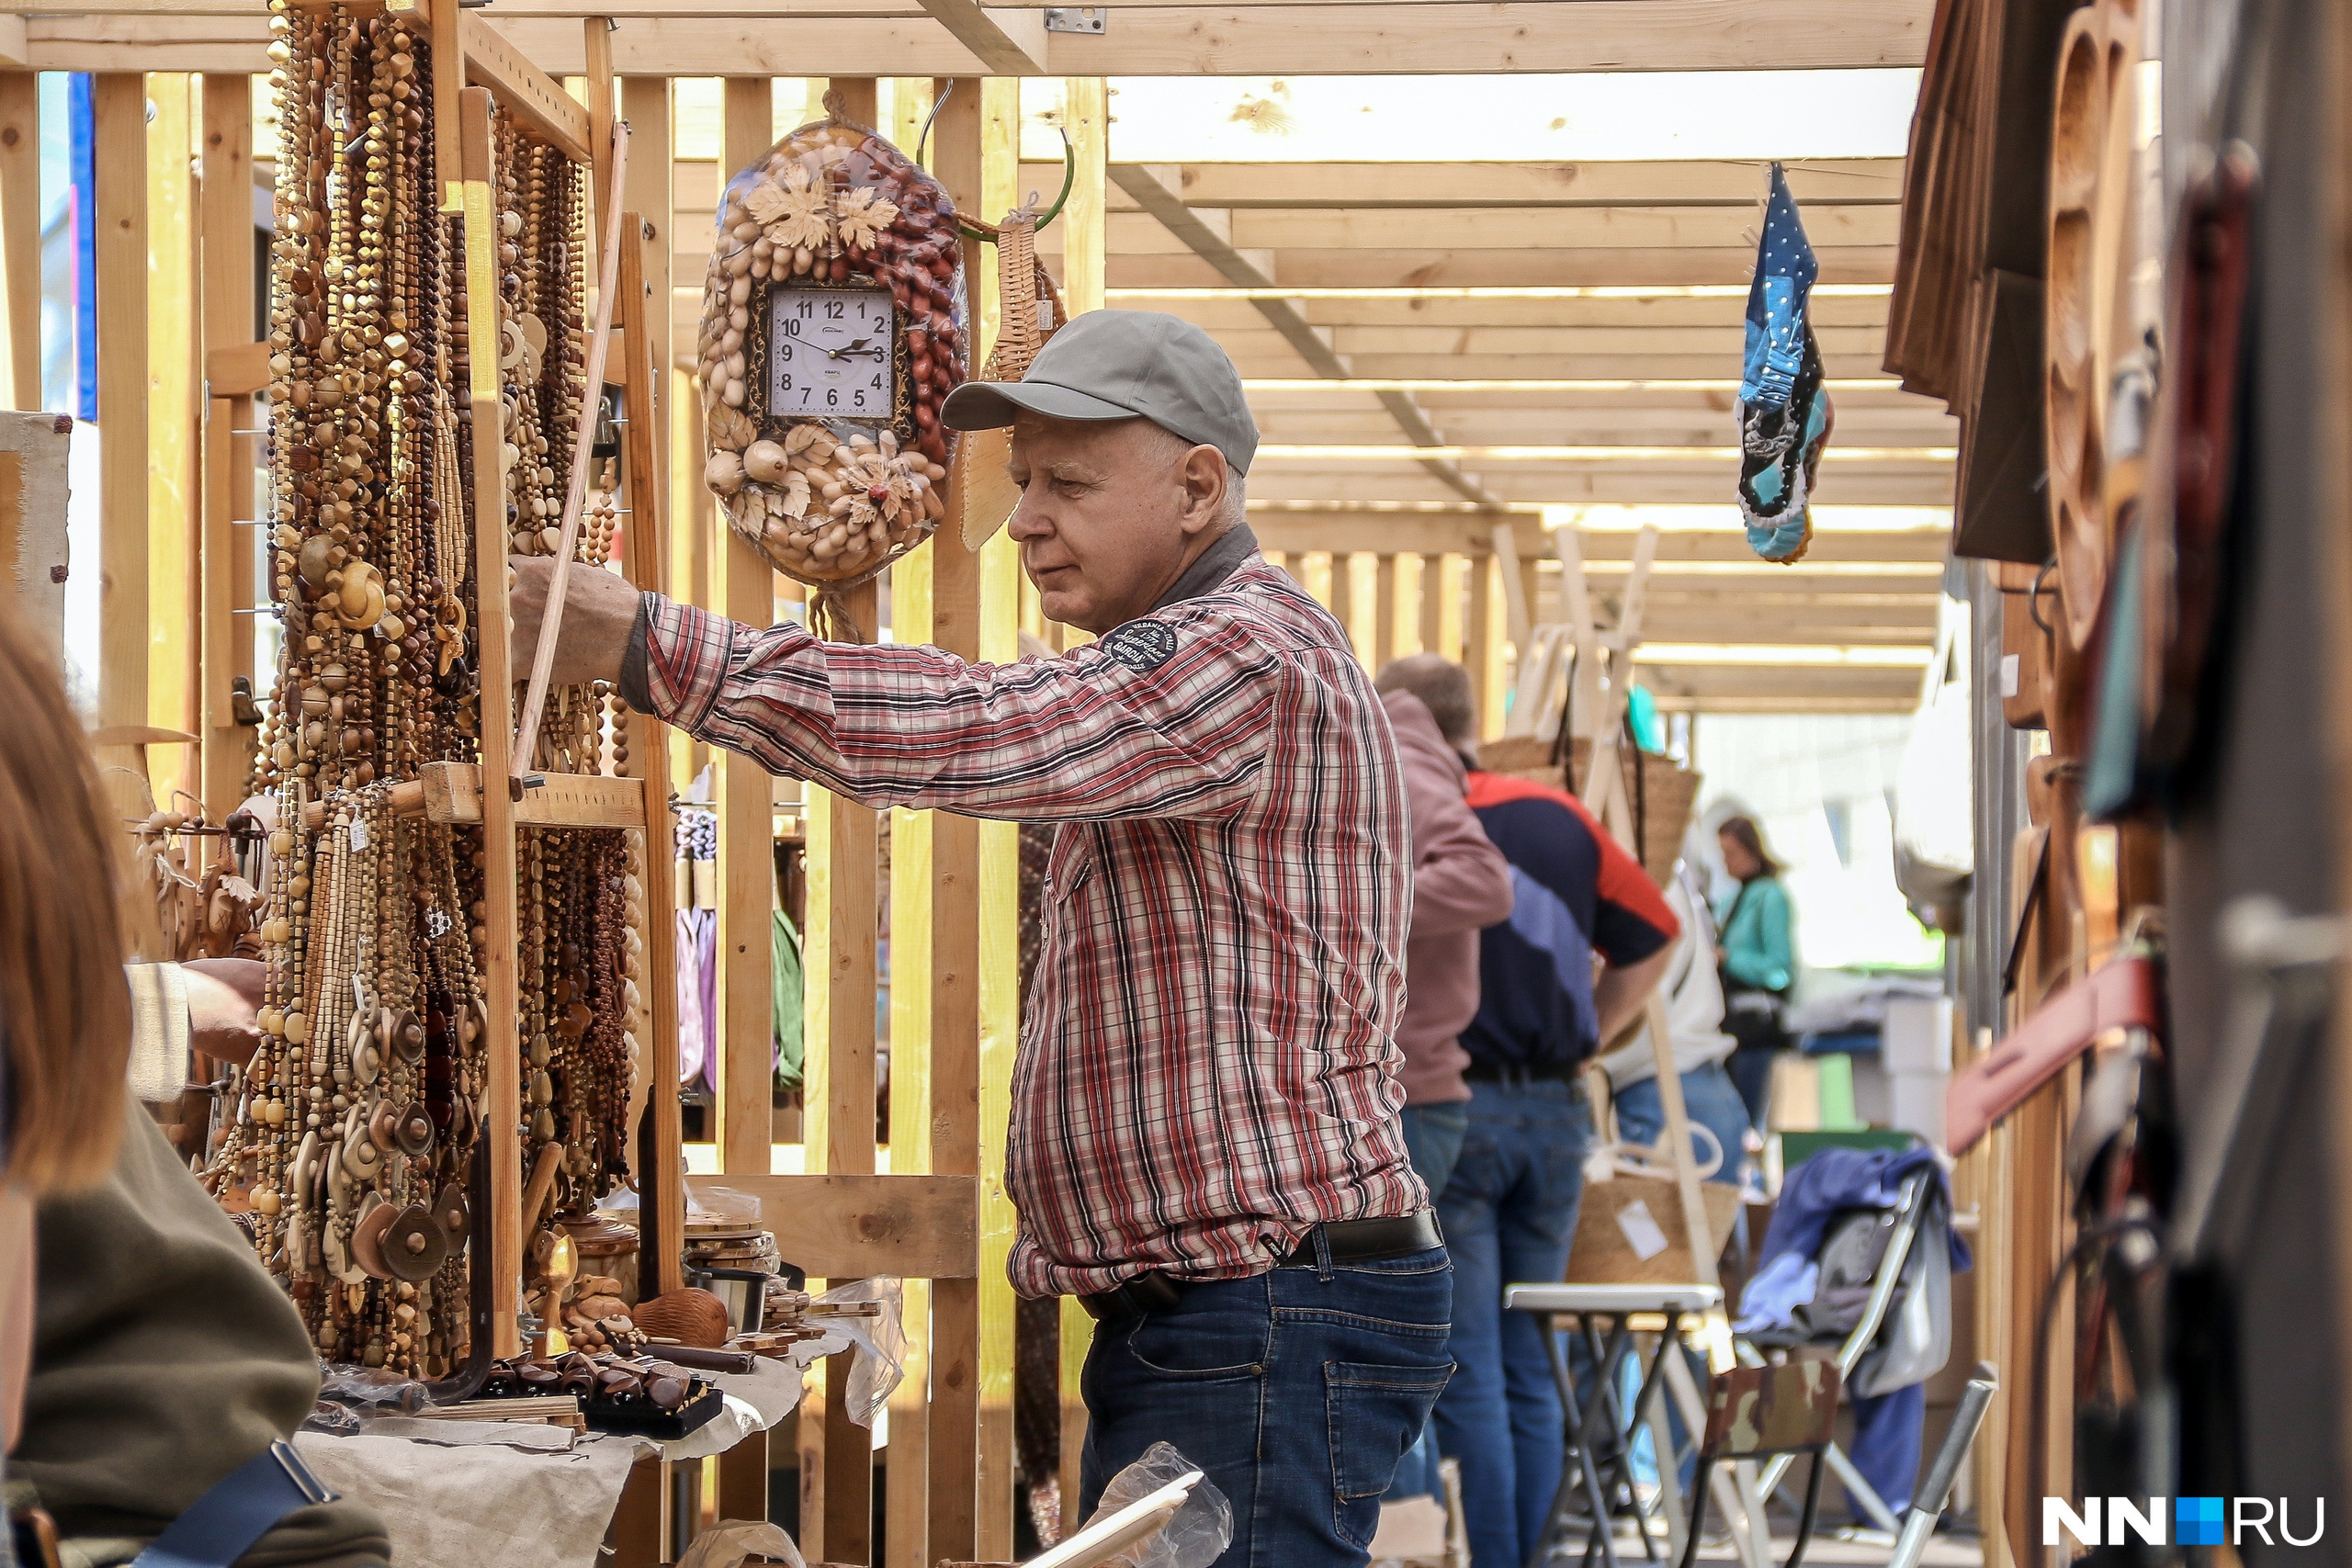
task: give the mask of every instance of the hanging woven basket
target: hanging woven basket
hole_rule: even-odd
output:
[[[939,406],[967,372],[965,289],[956,208],[944,189],[876,131],[847,120],[837,99],[828,98],[829,118],[797,130],[729,181],[720,205],[698,342],[709,453],[705,476],[736,534],[755,545],[778,570],[820,592],[820,608],[921,543],[945,515],[952,435],[939,421]]]
[[[1024,207],[993,226],[967,224],[998,245],[1000,325],[997,340],[978,378],[984,381],[1011,382],[1021,380],[1043,346],[1068,319],[1061,297],[1034,244],[1041,220],[1034,209]],[[967,548],[977,550],[1005,524],[1020,498],[1006,470],[1011,432],[1001,429],[971,433],[964,436],[962,531]]]

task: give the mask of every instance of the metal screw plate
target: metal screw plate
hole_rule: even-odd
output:
[[[1045,27],[1048,32],[1102,35],[1107,31],[1108,6],[1049,6],[1045,8]]]

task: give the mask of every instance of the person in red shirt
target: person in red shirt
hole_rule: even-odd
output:
[[[1582,1072],[1589,1057],[1638,1016],[1670,959],[1679,925],[1643,868],[1572,795],[1519,777],[1473,771],[1468,802],[1513,867],[1514,906],[1510,919],[1481,933],[1481,1005],[1463,1036],[1472,1096],[1469,1134],[1438,1211],[1458,1270],[1452,1348],[1460,1368],[1437,1407],[1440,1450],[1460,1460],[1473,1568],[1517,1568],[1532,1555],[1562,1473],[1565,1420],[1536,1320],[1501,1306],[1506,1284],[1564,1279],[1581,1195],[1583,1161],[1594,1134]]]

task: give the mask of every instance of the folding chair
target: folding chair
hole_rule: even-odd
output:
[[[1859,1320],[1839,1343],[1833,1361],[1840,1381],[1850,1378],[1864,1355],[1871,1349],[1884,1325],[1928,1210],[1936,1178],[1933,1170],[1920,1169],[1903,1179],[1891,1216],[1892,1233],[1872,1277],[1871,1288]],[[1821,1456],[1857,1507],[1879,1528],[1895,1535],[1904,1529],[1893,1510],[1865,1479],[1836,1441],[1828,1440]],[[1764,1468],[1758,1488],[1768,1498],[1778,1489],[1792,1458],[1782,1453]],[[1734,1352],[1746,1368],[1764,1367],[1765,1355],[1748,1336],[1734,1336]]]
[[[1831,1450],[1842,1372],[1833,1361],[1798,1360],[1777,1366],[1740,1366],[1716,1375],[1711,1380],[1708,1416],[1694,1482],[1692,1509],[1679,1568],[1693,1568],[1700,1548],[1711,1473],[1717,1461],[1770,1459],[1783,1469],[1797,1453],[1814,1456],[1794,1543],[1784,1568],[1799,1568],[1815,1519],[1827,1452]]]

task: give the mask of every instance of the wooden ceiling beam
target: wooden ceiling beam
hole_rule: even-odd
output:
[[[1716,355],[1498,355],[1377,354],[1355,355],[1351,364],[1355,378],[1375,379],[1510,381],[1559,378],[1610,380],[1715,381],[1736,376],[1737,360]],[[1270,337],[1259,344],[1227,343],[1227,347],[1246,378],[1287,379],[1300,378],[1299,361]],[[1827,360],[1828,375],[1835,379],[1863,379],[1878,375],[1876,359],[1847,355]]]
[[[1522,297],[1337,298],[1292,297],[1295,307],[1310,324],[1327,327],[1534,327],[1698,329],[1741,330],[1745,300],[1741,295],[1726,293],[1710,296],[1645,295]],[[1261,325],[1251,300],[1237,293],[1215,298],[1132,296],[1114,290],[1109,308],[1154,310],[1175,314],[1214,331]],[[1817,330],[1866,329],[1883,332],[1888,319],[1888,299],[1883,296],[1815,296],[1808,315]]]
[[[1755,261],[1753,243],[1736,245],[1643,248],[1575,248],[1497,249],[1426,244],[1374,250],[1303,248],[1276,252],[1273,271],[1284,286],[1511,286],[1648,287],[1747,283]],[[1106,258],[1109,288],[1216,286],[1222,276],[1195,256],[1171,253],[1124,254],[1115,250]],[[1895,246],[1832,247],[1820,251],[1821,281],[1831,283],[1888,283],[1894,278]],[[1038,247],[1050,257],[1057,254],[1050,228]]]
[[[1735,0],[1442,0],[1428,4],[1244,4],[1125,6],[1103,35],[1046,34],[1041,69],[1057,75],[1377,74],[1811,69],[1915,66],[1923,61],[1933,0],[1786,0],[1769,7]],[[818,76],[871,73],[881,61],[897,74],[983,74],[981,56],[931,16],[839,3],[778,16],[774,6],[656,5],[623,0],[629,16],[615,51],[632,73],[680,76],[749,74]],[[28,16],[30,63],[41,69],[265,70],[265,6],[220,0],[206,9],[162,0],[132,11]],[[577,75],[585,69],[580,19],[614,11],[599,0],[562,6],[503,0],[499,26],[542,70]],[[200,39],[160,37],[155,29],[186,20],[238,24],[244,31]],[[988,23],[1010,40],[1026,25],[991,6]]]
[[[1660,534],[1653,568],[1673,577],[1677,569],[1700,565],[1753,568],[1760,587],[1774,592],[1813,592],[1812,578],[1833,579],[1845,567],[1919,569],[1889,588],[1887,577],[1876,577],[1877,587],[1851,591],[1903,594],[1936,592],[1948,537],[1942,528],[1892,531],[1850,530],[1817,533],[1805,562],[1781,568],[1756,558],[1736,529],[1700,531],[1668,530]],[[1250,521],[1266,548],[1278,550],[1487,554],[1494,519],[1464,507],[1445,511],[1359,510],[1260,505],[1253,500]],[[1630,530],[1586,528],[1579,536],[1588,570],[1621,572],[1629,566],[1637,536]],[[1537,558],[1543,519],[1532,507],[1511,513],[1522,558],[1538,558],[1541,576],[1550,578],[1549,563]],[[1698,572],[1670,584],[1661,578],[1656,592],[1679,593],[1704,592]]]
[[[1521,475],[1504,465],[1473,466],[1465,469],[1489,494],[1512,504],[1721,504],[1730,515],[1732,490],[1729,479],[1716,473],[1629,473],[1613,464],[1607,470]],[[1266,463],[1252,469],[1249,489],[1251,499],[1311,504],[1453,500],[1452,492],[1435,483],[1417,484],[1411,470],[1359,465],[1357,470],[1340,474],[1297,471]],[[1925,507],[1949,506],[1954,489],[1948,472],[1940,476],[1848,476],[1839,478],[1831,492],[1848,505]]]
[[[1786,0],[1761,9],[1747,0],[1559,0],[1548,3],[1297,6],[1272,3],[1193,7],[1121,7],[1103,35],[1056,35],[1049,51],[1055,73],[1117,75],[1367,74],[1807,69],[1917,65],[1924,60],[1932,0]]]
[[[1351,355],[1353,376],[1363,378],[1493,379],[1566,378],[1660,380],[1710,380],[1737,377],[1738,357],[1723,354],[1452,354],[1371,353]],[[1283,359],[1267,352],[1275,346],[1269,341],[1261,349],[1246,343],[1227,345],[1246,377],[1277,378],[1296,373],[1295,367],[1285,371]],[[1864,379],[1880,375],[1878,356],[1849,354],[1826,357],[1826,373],[1834,379]]]
[[[1242,252],[1314,250],[1384,251],[1439,244],[1456,251],[1745,249],[1752,267],[1757,215],[1752,205],[1734,207],[1629,207],[1413,209],[1272,209],[1192,208],[1221,238]],[[1893,248],[1898,242],[1899,209],[1878,205],[1811,207],[1804,214],[1807,231],[1817,251]],[[1148,208],[1108,214],[1106,249],[1113,255],[1182,254],[1187,249]],[[1058,248],[1049,229],[1039,246],[1050,254]],[[1285,270],[1275,269],[1283,283],[1295,282]]]
[[[1046,73],[1047,40],[1042,9],[1035,7],[988,11],[976,0],[920,0],[922,10],[949,32],[991,73],[1003,75],[1039,75]]]
[[[1582,445],[1722,446],[1731,439],[1734,423],[1728,414],[1711,411],[1529,408],[1429,410],[1430,420],[1450,443],[1459,445],[1510,445],[1560,442]],[[1252,398],[1262,439],[1279,443],[1327,441],[1369,443],[1386,438],[1383,412],[1376,409],[1301,409],[1266,405]],[[1932,411],[1871,409],[1849,411],[1838,408],[1837,435],[1843,444],[1879,446],[1949,447],[1957,444],[1958,420]]]
[[[1347,162],[1189,163],[1171,166],[1177,192],[1190,205],[1238,209],[1396,208],[1724,206],[1756,209],[1766,192],[1767,165],[1758,162],[1716,160],[1629,160],[1580,162]],[[1905,160],[1894,157],[1811,161],[1787,166],[1792,190],[1809,212],[1813,204],[1899,204]],[[1058,180],[1058,164],[1024,164],[1023,189]]]
[[[1143,208],[1149,219],[1213,265],[1228,283],[1255,288],[1270,286],[1273,279],[1214,231],[1141,165],[1114,164],[1107,170],[1110,182]],[[1317,376],[1330,379],[1346,379],[1352,374],[1346,361],[1334,352],[1327,337],[1312,325],[1286,299],[1259,299],[1250,301],[1255,310]],[[1442,446],[1442,439],[1407,391],[1386,389],[1374,395],[1411,445],[1426,446]],[[1498,504],[1494,497],[1449,459],[1429,458],[1419,465],[1430,476],[1467,501],[1485,505]]]

